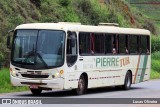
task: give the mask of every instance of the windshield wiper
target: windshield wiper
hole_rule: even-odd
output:
[[[45,61],[44,61],[42,57],[38,52],[37,55],[44,65],[48,70],[49,67]]]
[[[26,64],[35,64],[34,63],[34,59],[33,57],[33,61],[32,59],[33,63],[30,61],[32,60],[27,60],[32,57],[31,56],[35,57],[33,56],[35,56],[35,52],[33,51],[29,51],[31,52],[28,52],[26,56],[25,57],[25,58],[22,62]]]

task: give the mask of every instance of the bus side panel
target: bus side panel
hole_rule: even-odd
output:
[[[119,56],[84,56],[80,58],[84,60],[83,61],[79,61],[79,58],[76,63],[73,67],[66,67],[67,75],[66,73],[64,89],[68,89],[77,88],[78,86],[78,81],[82,73],[86,73],[88,76],[88,88],[102,87],[104,86],[123,85],[127,71],[129,71],[130,70],[132,74],[132,83],[136,83],[148,80],[150,75],[150,64],[151,58],[150,60],[150,55],[132,55],[126,56],[127,55],[123,55]],[[115,65],[115,68],[112,64],[115,64],[113,61],[111,65],[111,66],[104,67],[103,65],[105,60],[104,58],[107,58],[108,61],[112,61],[114,58],[118,58],[118,64],[117,68]],[[76,66],[76,70],[75,68]]]
[[[83,61],[80,62],[78,67],[81,72],[86,72],[88,76],[88,88],[100,87],[107,86],[120,85],[124,84],[124,81],[125,75],[127,71],[130,66],[127,60],[129,60],[129,58],[125,56],[83,56]],[[120,64],[123,62],[123,60],[126,60],[126,62],[124,61],[124,64],[126,64],[126,67],[123,67],[125,66]],[[119,66],[121,65],[122,67]],[[106,62],[107,61],[109,62]]]
[[[76,65],[77,67],[77,61],[73,66],[69,67],[66,65],[65,70],[65,78],[64,89],[70,89],[77,88],[78,87],[78,83],[79,77],[76,75],[80,75],[80,72],[77,72],[77,70],[75,70]]]
[[[143,80],[144,81],[146,81],[150,79],[151,66],[151,55],[149,55],[148,58],[146,69],[145,74]]]
[[[133,79],[133,83],[137,83],[142,82],[148,80],[149,80],[150,76],[150,64],[151,60],[150,55],[140,55],[138,61],[139,59],[139,62],[137,66],[138,67],[136,71]]]

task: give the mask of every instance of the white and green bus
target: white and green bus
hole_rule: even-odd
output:
[[[143,29],[127,28],[123,28],[116,26],[98,26],[84,25],[72,23],[32,23],[30,24],[24,24],[17,26],[14,30],[10,31],[8,36],[7,43],[8,48],[11,48],[11,52],[10,73],[11,83],[15,86],[29,86],[32,93],[35,94],[40,94],[44,90],[73,90],[79,95],[85,93],[87,89],[92,88],[111,86],[115,86],[120,87],[126,90],[130,89],[131,85],[137,83],[149,80],[150,76],[151,65],[151,61],[150,36],[150,31]],[[11,40],[11,32],[13,32],[13,37]]]

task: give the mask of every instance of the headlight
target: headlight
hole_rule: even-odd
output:
[[[56,72],[53,76],[52,74],[52,78],[56,78],[60,77],[60,76],[59,72]]]
[[[55,72],[55,76],[58,77],[61,75],[57,72],[56,74]]]
[[[16,73],[11,67],[10,70],[11,75],[15,77],[16,75]]]
[[[61,77],[61,75],[65,72],[62,70],[59,71],[61,72],[55,72],[53,76],[52,74],[52,78],[56,78]]]
[[[52,78],[59,78],[61,75],[58,71],[56,72],[52,75]]]

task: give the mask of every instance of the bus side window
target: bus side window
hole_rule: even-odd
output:
[[[111,34],[105,34],[105,54],[111,54],[113,50],[113,45],[112,47],[113,43],[112,36]],[[116,51],[116,50],[115,49],[115,51]]]
[[[91,50],[91,46],[90,33],[82,32],[80,32],[79,35],[79,54],[81,55],[85,55],[90,54]]]
[[[129,54],[128,47],[128,35],[119,35],[119,40],[118,38],[119,42],[119,54]]]
[[[147,54],[150,54],[150,36],[147,36]]]
[[[112,54],[117,54],[117,48],[118,50],[117,45],[118,47],[117,40],[117,36],[116,35],[112,35]]]
[[[129,50],[130,54],[139,54],[140,53],[139,44],[139,36],[137,35],[129,35]]]
[[[102,54],[100,55],[105,54],[105,47],[104,49],[105,45],[105,35],[102,33],[94,33],[94,45],[93,43],[94,48],[93,49],[95,54]]]
[[[76,62],[77,58],[77,36],[75,32],[68,32],[67,45],[67,65],[69,66],[71,66]]]
[[[141,36],[141,53],[144,54],[150,54],[150,40],[149,36]]]
[[[115,39],[116,36],[111,34],[105,34],[105,54],[116,54],[117,53],[116,50],[116,39],[115,41],[116,37]]]

